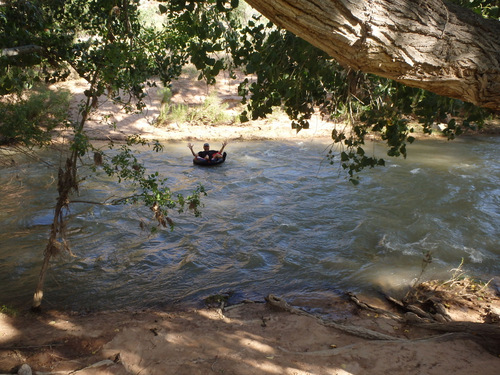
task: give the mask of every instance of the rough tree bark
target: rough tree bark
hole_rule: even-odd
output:
[[[278,26],[290,31],[326,52],[341,64],[354,69],[392,79],[407,85],[428,90],[444,96],[460,99],[482,107],[500,111],[500,22],[483,18],[466,9],[438,0],[245,0],[252,6]]]

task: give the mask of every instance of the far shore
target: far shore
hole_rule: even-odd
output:
[[[97,111],[93,113],[86,125],[86,132],[90,139],[97,140],[105,140],[124,141],[128,136],[136,134],[148,140],[169,141],[218,141],[222,140],[235,141],[258,140],[304,140],[319,139],[332,142],[332,130],[343,131],[348,131],[349,127],[345,123],[329,121],[316,115],[311,118],[309,128],[300,130],[292,129],[291,120],[283,113],[272,114],[266,119],[255,120],[244,123],[236,121],[227,124],[193,123],[179,123],[171,122],[158,126],[157,122],[162,104],[161,89],[154,87],[148,90],[145,109],[139,114],[131,114],[125,113],[116,105],[106,99],[101,100]],[[237,82],[227,79],[221,78],[215,87],[208,87],[200,81],[194,81],[187,76],[174,82],[173,93],[171,100],[172,105],[179,104],[195,105],[203,103],[212,93],[216,92],[221,101],[221,105],[227,105],[226,112],[234,117],[238,116],[242,108],[238,103],[237,88]],[[84,80],[75,80],[61,83],[57,87],[71,91],[73,99],[70,108],[71,115],[74,120],[78,117],[78,105],[84,97],[83,92],[87,87]],[[500,125],[497,121],[472,135],[500,135]],[[446,139],[437,128],[433,135],[425,135],[418,131],[412,134],[415,137],[425,139],[431,138]],[[368,139],[377,139],[372,134]]]

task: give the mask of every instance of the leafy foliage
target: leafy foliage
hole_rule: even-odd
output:
[[[42,146],[50,143],[53,135],[53,129],[62,124],[66,124],[67,113],[69,102],[69,93],[66,91],[52,91],[40,86],[31,91],[27,97],[15,97],[0,102],[0,145],[19,144],[30,148],[34,146]]]
[[[446,123],[447,127],[444,132],[450,140],[466,131],[479,128],[490,114],[486,111],[458,100],[441,97],[427,91],[408,87],[390,80],[343,68],[323,52],[290,33],[263,21],[257,16],[252,19],[242,31],[237,48],[231,50],[235,65],[242,67],[246,73],[256,76],[256,81],[245,80],[240,86],[240,92],[247,104],[247,110],[242,115],[242,121],[268,116],[279,105],[285,110],[292,122],[292,127],[298,131],[308,128],[311,117],[315,112],[326,118],[343,120],[350,125],[345,131],[333,130],[332,139],[340,150],[338,154],[331,149],[328,156],[332,164],[337,154],[340,164],[347,172],[352,182],[357,183],[357,175],[363,168],[386,164],[384,159],[367,155],[363,147],[367,134],[376,134],[388,145],[387,156],[407,156],[407,145],[416,139],[413,135],[415,123],[420,123],[424,133],[431,133],[435,123]]]
[[[124,1],[106,0],[34,1],[16,0],[0,4],[0,45],[2,52],[0,59],[0,71],[5,72],[0,79],[0,93],[21,93],[26,89],[31,89],[36,82],[54,82],[67,77],[71,68],[90,85],[85,92],[86,100],[80,105],[80,118],[73,123],[67,124],[73,131],[73,139],[70,145],[71,154],[60,176],[71,176],[69,184],[62,183],[59,196],[67,196],[70,190],[78,188],[76,176],[79,160],[87,154],[96,151],[85,133],[85,124],[90,114],[99,104],[99,98],[105,94],[128,111],[140,111],[144,108],[145,86],[156,84],[149,79],[155,75],[160,77],[165,85],[180,74],[183,65],[187,62],[186,39],[178,29],[168,27],[146,26],[140,22],[139,0]],[[107,173],[121,180],[131,181],[137,188],[138,194],[127,200],[133,202],[141,201],[155,212],[155,217],[161,225],[172,224],[166,212],[176,207],[181,213],[187,203],[197,216],[202,188],[197,188],[190,197],[174,196],[166,185],[166,181],[156,173],[147,173],[130,148],[138,139],[121,146],[118,155],[104,162]],[[50,140],[50,129],[64,121],[60,116],[46,116],[47,112],[40,109],[48,106],[39,100],[32,105],[15,105],[2,107],[3,114],[7,115],[25,107],[24,120],[9,121],[2,125],[2,141],[41,145]],[[26,53],[12,48],[24,46],[35,46]],[[40,113],[35,117],[32,108],[37,108]],[[31,103],[39,96],[30,95]],[[155,143],[154,148],[159,150],[159,146]],[[64,208],[65,203],[61,203],[60,208]]]
[[[24,89],[32,87],[34,82],[41,82],[52,83],[68,77],[70,71],[65,68],[61,54],[67,51],[73,37],[73,33],[67,22],[63,17],[64,2],[56,0],[48,1],[13,1],[3,2],[0,6],[0,49],[30,46],[37,46],[34,53],[24,53],[14,56],[0,55],[0,95],[11,93],[20,93]]]
[[[476,13],[480,15],[485,18],[495,19],[500,20],[500,1],[496,0],[451,0],[451,2],[455,3],[463,7],[471,9]]]
[[[15,317],[18,315],[18,310],[12,307],[5,305],[0,305],[0,314],[4,314],[8,316]]]
[[[241,85],[239,92],[245,100],[251,98],[247,107],[252,119],[263,117],[271,113],[274,107],[284,106],[286,112],[292,121],[292,127],[298,130],[308,127],[308,121],[315,110],[316,105],[324,112],[328,111],[330,103],[327,99],[330,89],[341,91],[345,88],[343,84],[339,86],[333,86],[340,81],[338,75],[338,66],[321,51],[291,33],[274,28],[271,24],[263,25],[255,17],[243,31],[239,47],[233,51],[235,61],[239,64],[244,64],[245,72],[257,76],[257,81],[250,84],[247,78]],[[248,114],[246,110],[242,115],[242,120],[248,120]]]
[[[178,30],[170,28],[159,29],[153,25],[146,27],[140,22],[139,1],[85,0],[30,2],[20,0],[7,3],[2,9],[0,35],[10,37],[2,38],[2,48],[28,44],[40,46],[42,53],[39,57],[33,54],[9,56],[2,56],[0,67],[8,71],[18,68],[26,72],[15,85],[7,78],[0,83],[4,92],[16,92],[31,86],[36,80],[50,82],[63,77],[54,74],[71,68],[88,81],[89,87],[85,92],[87,99],[80,107],[81,116],[79,121],[69,125],[73,128],[74,137],[70,147],[73,154],[70,165],[76,169],[76,159],[95,151],[85,132],[85,123],[91,111],[96,107],[101,96],[108,95],[114,101],[122,104],[126,111],[140,111],[144,106],[145,86],[155,84],[147,81],[156,74],[167,84],[180,74],[182,66],[186,63],[185,38]],[[106,164],[107,172],[121,180],[134,181],[141,193],[132,200],[136,201],[140,197],[145,204],[158,212],[157,218],[166,217],[166,210],[174,207],[176,202],[182,206],[184,201],[172,198],[172,194],[158,174],[147,174],[134,155],[130,147],[135,142],[143,142],[136,139],[120,147],[120,152]],[[9,127],[24,132],[27,139],[30,135],[33,142],[41,138],[42,134],[35,134],[34,130],[39,128],[22,123],[9,121]],[[8,137],[13,141],[21,141],[21,135]],[[58,118],[51,127],[62,120]],[[25,117],[34,118],[30,113]]]
[[[136,194],[123,198],[114,201],[113,204],[130,203],[143,203],[153,211],[155,219],[160,226],[174,228],[174,222],[169,216],[168,211],[175,208],[180,213],[184,212],[186,206],[194,211],[195,216],[201,216],[199,206],[201,205],[200,196],[206,193],[203,186],[199,186],[194,190],[192,194],[186,197],[180,194],[174,195],[167,185],[167,178],[162,178],[158,172],[148,172],[144,165],[140,162],[132,148],[136,144],[151,146],[155,152],[162,152],[163,146],[156,141],[152,146],[150,143],[138,136],[130,136],[125,144],[120,145],[117,155],[103,159],[100,152],[99,164],[108,175],[116,178],[120,183],[125,182],[131,182],[135,187]]]
[[[182,43],[176,44],[189,57],[189,61],[200,71],[199,79],[205,79],[208,84],[213,84],[221,71],[226,70],[231,70],[232,66],[231,61],[224,55],[237,45],[237,35],[241,25],[239,19],[232,12],[239,4],[238,0],[225,1],[221,0],[197,1],[174,0],[169,2],[168,6],[160,6],[161,11],[165,13],[169,20],[169,26],[183,36]]]

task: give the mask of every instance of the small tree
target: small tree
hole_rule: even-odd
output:
[[[127,143],[121,146],[117,155],[110,159],[99,150],[95,149],[86,134],[86,125],[90,115],[99,105],[100,98],[105,95],[129,112],[140,112],[144,106],[145,87],[156,83],[147,81],[155,74],[159,75],[165,84],[180,74],[181,68],[186,61],[182,52],[176,53],[177,44],[182,42],[177,35],[152,28],[145,28],[139,21],[138,1],[96,1],[73,0],[66,2],[53,1],[41,2],[10,1],[1,5],[0,29],[2,37],[2,48],[10,44],[10,48],[4,48],[0,61],[0,68],[4,73],[0,80],[1,93],[21,93],[36,81],[54,82],[67,78],[71,69],[88,82],[84,100],[79,107],[79,117],[73,122],[69,122],[65,125],[72,133],[67,156],[64,163],[59,167],[57,187],[58,194],[48,241],[44,251],[44,257],[32,304],[33,310],[39,310],[43,297],[43,286],[51,258],[63,251],[70,251],[65,234],[65,213],[79,187],[79,166],[83,156],[93,152],[96,166],[101,165],[110,176],[133,182],[137,189],[136,194],[113,203],[136,202],[141,201],[152,210],[159,227],[173,227],[173,220],[168,216],[171,209],[181,212],[187,207],[199,216],[200,195],[204,193],[202,186],[197,188],[187,197],[172,194],[163,178],[157,173],[148,173],[131,150],[131,146],[139,143],[144,145],[149,143],[137,136],[129,137]],[[40,122],[31,122],[18,128],[14,126],[2,126],[3,143],[12,142],[42,146],[50,142],[50,134],[53,127],[42,129]],[[161,145],[155,142],[152,146],[155,151],[161,151]]]

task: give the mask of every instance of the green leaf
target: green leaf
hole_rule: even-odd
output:
[[[168,12],[168,8],[164,5],[163,4],[159,4],[159,10],[161,14],[164,14]]]

